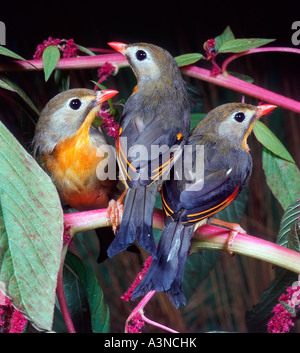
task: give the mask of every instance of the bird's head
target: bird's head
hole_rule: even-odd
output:
[[[48,102],[42,111],[36,127],[36,131],[33,141],[34,154],[38,149],[41,154],[51,153],[56,145],[66,139],[74,136],[81,129],[88,132],[90,127],[98,112],[102,103],[111,98],[118,93],[118,91],[112,90],[94,91],[87,89],[71,89],[58,94]]]
[[[270,112],[276,107],[275,105],[267,104],[256,106],[243,103],[229,103],[217,107],[208,113],[205,118],[201,120],[194,130],[192,134],[211,134],[211,133],[219,138],[224,138],[237,147],[242,147],[244,150],[249,151],[247,143],[247,139],[251,132],[257,119]]]
[[[162,48],[152,44],[142,43],[127,44],[116,42],[111,42],[107,44],[125,56],[136,76],[139,83],[144,83],[157,81],[164,82],[168,82],[171,86],[173,77],[176,79],[177,74],[180,73],[178,66],[176,62],[169,52]]]

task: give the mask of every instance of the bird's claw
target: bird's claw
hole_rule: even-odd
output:
[[[113,198],[112,201],[111,199],[107,208],[107,224],[108,226],[110,222],[114,233],[115,235],[117,232],[118,226],[120,225],[123,213],[124,207],[123,202],[120,200],[115,201]]]
[[[233,245],[234,241],[235,238],[237,234],[242,233],[240,234],[244,234],[247,232],[238,224],[236,224],[232,223],[230,229],[231,229],[227,240],[227,250],[230,255],[233,255],[233,253],[231,249]]]

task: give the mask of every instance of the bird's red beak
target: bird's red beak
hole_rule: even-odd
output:
[[[256,118],[260,118],[260,117],[269,113],[274,109],[278,107],[275,105],[268,104],[264,104],[264,105],[257,106],[257,111],[258,109],[256,116]]]
[[[119,93],[118,91],[114,90],[104,90],[100,91],[97,91],[96,100],[98,104],[100,104],[106,101],[114,96]]]
[[[127,47],[127,45],[123,43],[117,42],[110,42],[107,44],[117,51],[124,55],[125,55],[125,51]]]

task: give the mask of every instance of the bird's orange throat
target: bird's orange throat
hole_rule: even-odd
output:
[[[55,166],[51,163],[47,165],[47,160],[46,162],[46,166],[53,175],[56,175],[53,169],[64,174],[69,173],[75,173],[78,177],[82,174],[91,173],[91,171],[96,169],[97,164],[99,163],[99,159],[96,155],[97,150],[95,146],[92,145],[89,134],[85,135],[81,134],[65,140],[56,145],[55,149],[52,153],[53,159]]]
[[[253,129],[254,125],[256,121],[256,120],[252,122],[249,127],[245,135],[244,136],[242,143],[242,146],[245,151],[248,152],[250,151],[249,147],[247,143],[247,140]]]
[[[96,168],[101,159],[102,158],[96,156],[97,149],[91,140],[89,130],[91,124],[94,119],[96,112],[91,111],[77,132],[74,136],[66,139],[56,145],[52,153],[44,156],[43,161],[46,167],[52,175],[57,184],[62,182],[66,179],[71,187],[80,189],[81,184],[85,184],[87,179],[96,179]]]

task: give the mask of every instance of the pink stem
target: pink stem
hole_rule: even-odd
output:
[[[259,259],[263,260],[290,270],[296,273],[300,273],[300,253],[291,250],[268,241],[245,234],[238,234],[235,238],[231,250],[234,252]],[[100,227],[111,226],[110,222],[107,218],[107,212],[105,208],[97,210],[65,214],[63,219],[70,228],[71,237],[78,232],[86,230],[93,229]],[[220,250],[227,250],[227,242],[229,234],[229,230],[224,228],[208,225],[206,225],[199,228],[195,233],[192,242],[191,251],[196,251],[205,248]],[[153,224],[154,229],[163,229],[163,215],[162,211],[156,209],[154,213]]]
[[[87,230],[94,229],[107,226],[111,226],[110,220],[107,217],[107,209],[99,209],[95,210],[81,212],[69,213],[64,214],[64,218],[65,226],[69,226],[71,228],[70,230],[71,236],[81,231],[85,231]]]
[[[274,264],[289,270],[295,273],[300,273],[300,253],[286,248],[265,240],[246,234],[238,233],[235,238],[231,248],[232,252],[248,256]],[[196,231],[192,240],[191,251],[192,252],[198,251],[198,249],[227,250],[227,243],[229,234],[229,230],[223,228],[210,225],[204,225]]]
[[[199,67],[190,65],[181,68],[182,73],[190,76],[199,79],[227,88],[231,89],[267,102],[275,104],[282,107],[300,113],[300,102],[296,101],[260,87],[246,82],[230,75],[224,75],[212,76],[210,71]],[[128,63],[124,57],[124,56],[118,53],[90,56],[84,56],[68,59],[60,59],[57,65],[58,69],[98,68],[106,62],[110,62],[119,67],[123,67],[128,66]],[[0,72],[3,71],[35,70],[28,62],[17,60],[19,61],[4,62],[0,63]],[[42,60],[30,60],[29,62],[35,66],[39,70],[43,69],[43,64]],[[291,48],[278,48],[278,50],[272,49],[272,51],[281,51],[298,52],[298,50]],[[242,54],[258,52],[258,50],[253,49]],[[260,52],[264,49],[269,52],[270,48],[260,48]]]
[[[178,331],[176,331],[166,326],[156,322],[149,319],[143,314],[141,312],[141,316],[144,321],[151,325],[162,329],[169,332],[174,333],[178,333]]]
[[[265,52],[280,52],[291,53],[300,54],[300,49],[296,48],[284,47],[265,47],[263,48],[259,48],[251,49],[247,51],[240,53],[235,54],[229,57],[223,62],[221,70],[222,73],[225,73],[227,68],[228,64],[234,60],[242,56],[250,54]]]
[[[128,325],[130,321],[136,314],[138,311],[142,316],[143,312],[143,309],[147,304],[156,292],[157,291],[151,291],[147,293],[139,303],[133,310],[129,316],[126,321],[125,330],[126,334],[128,331]]]
[[[225,75],[212,76],[209,70],[194,66],[190,65],[182,68],[182,73],[192,77],[206,81],[223,87],[231,89],[256,98],[264,101],[268,103],[272,103],[287,109],[300,113],[300,102],[294,100],[273,92],[229,75],[223,76]]]
[[[59,69],[67,69],[98,68],[106,62],[114,63],[117,67],[129,66],[124,56],[118,53],[117,54],[113,54],[109,54],[90,56],[80,56],[73,58],[63,58],[58,61],[56,68]],[[30,60],[27,62],[20,60],[15,61],[5,62],[0,63],[0,72],[3,71],[7,72],[10,71],[22,71],[24,70],[33,71],[37,69],[42,71],[43,67],[43,60]],[[32,66],[34,64],[35,68]]]
[[[70,313],[68,308],[64,290],[63,281],[63,272],[62,267],[63,269],[63,263],[58,274],[57,283],[56,293],[60,308],[67,328],[69,333],[76,333],[76,331],[71,318]]]

